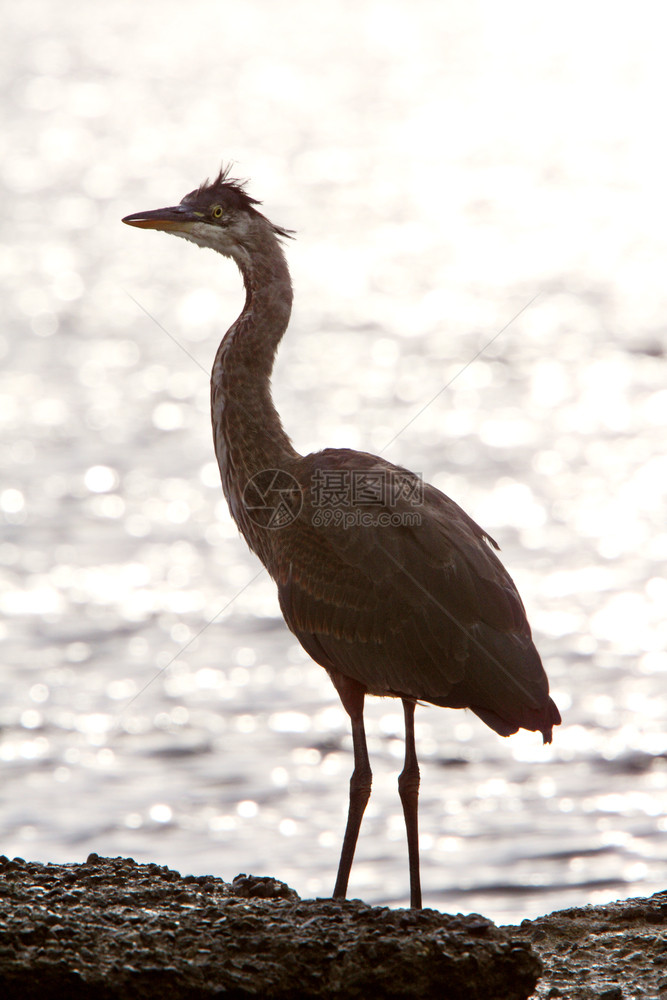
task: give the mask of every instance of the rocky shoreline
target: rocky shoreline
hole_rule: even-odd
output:
[[[623,902],[561,911],[514,927],[498,927],[482,916],[371,907],[359,901],[302,900],[285,884],[267,877],[239,876],[230,884],[211,876],[184,876],[163,866],[91,855],[84,864],[47,865],[0,857],[0,996],[5,1000],[153,998],[299,1000],[303,998],[431,998],[441,1000],[525,1000],[529,997],[602,1000],[667,997],[667,893]]]

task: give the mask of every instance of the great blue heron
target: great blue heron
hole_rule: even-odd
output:
[[[269,222],[239,182],[223,169],[217,178],[186,195],[178,206],[129,215],[123,221],[132,226],[166,231],[234,259],[242,275],[247,295],[243,311],[219,344],[211,375],[211,399],[214,442],[224,491],[232,515],[247,542],[275,580],[285,622],[311,657],[326,669],[351,720],[354,757],[347,823],[333,896],[345,898],[361,821],[370,795],[372,775],[367,751],[363,714],[365,694],[401,698],[406,728],[405,763],[398,782],[407,832],[412,907],[421,907],[418,837],[419,770],[414,739],[414,714],[417,701],[454,708],[469,708],[496,732],[506,737],[521,728],[540,732],[547,743],[559,718],[516,586],[492,550],[499,547],[455,502],[408,471],[370,454],[346,449],[329,449],[302,457],[292,446],[271,399],[270,380],[276,351],[288,325],[292,302],[291,279],[280,241],[290,232]]]

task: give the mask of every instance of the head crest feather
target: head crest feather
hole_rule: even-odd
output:
[[[276,236],[283,238],[293,238],[293,231],[273,224],[254,207],[260,205],[261,201],[250,196],[245,189],[248,180],[235,179],[230,176],[232,165],[223,164],[217,176],[212,182],[207,179],[197,189],[187,196],[185,200],[194,202],[204,198],[212,201],[219,198],[232,207],[240,210],[244,210],[260,216],[271,226]]]

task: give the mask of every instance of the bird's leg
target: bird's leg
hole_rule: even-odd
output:
[[[351,719],[354,759],[354,768],[350,781],[349,805],[348,816],[336,882],[333,894],[333,898],[345,898],[362,818],[371,792],[372,775],[367,748],[363,716],[365,688],[362,684],[339,673],[331,673],[332,680],[338,692],[344,707]]]
[[[405,759],[404,768],[398,779],[399,792],[403,807],[407,835],[410,879],[411,908],[422,908],[422,900],[420,876],[418,825],[418,800],[420,775],[415,745],[414,728],[414,716],[416,704],[413,700],[403,699],[405,722]]]

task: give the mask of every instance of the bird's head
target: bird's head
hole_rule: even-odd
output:
[[[255,208],[260,202],[248,195],[242,182],[229,178],[229,169],[223,168],[213,183],[205,182],[198,188],[186,195],[177,206],[132,214],[121,220],[126,224],[142,228],[161,230],[182,237],[203,247],[209,247],[240,262],[242,258],[256,250],[258,242],[269,233],[282,238],[290,237],[290,231],[274,225]]]

